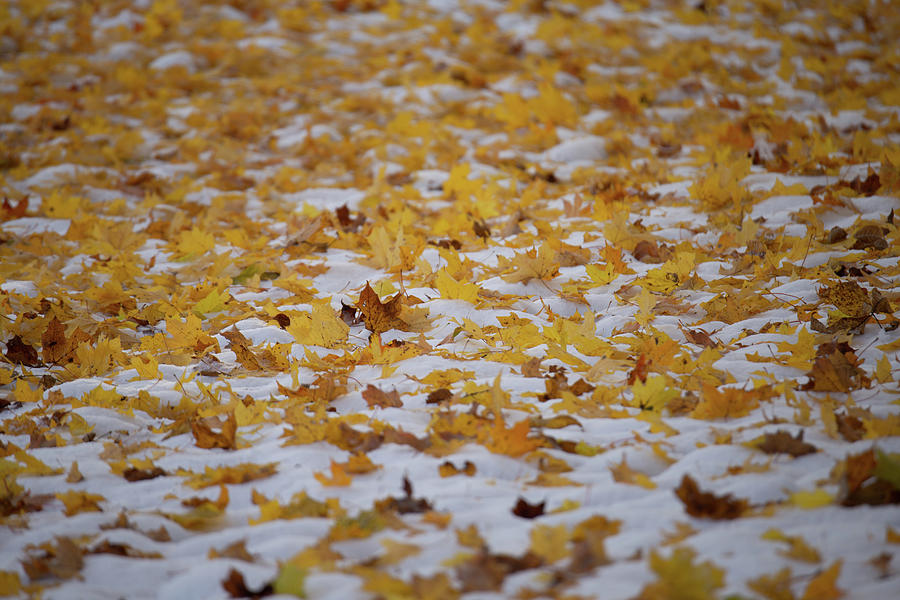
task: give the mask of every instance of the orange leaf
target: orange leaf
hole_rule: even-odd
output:
[[[328,476],[321,473],[314,473],[314,477],[324,486],[349,486],[352,482],[352,477],[347,473],[342,465],[332,460],[330,465],[331,477]]]

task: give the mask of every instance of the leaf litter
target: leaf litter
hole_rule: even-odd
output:
[[[0,470],[0,594],[26,597],[345,597],[786,598],[888,597],[898,584],[896,506],[900,501],[898,232],[893,213],[900,204],[896,12],[883,1],[772,9],[763,2],[414,2],[353,0],[306,3],[155,0],[143,3],[7,2],[2,8],[0,161]]]

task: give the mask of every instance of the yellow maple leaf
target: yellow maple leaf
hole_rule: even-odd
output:
[[[191,229],[180,232],[175,246],[176,256],[181,259],[186,259],[202,255],[214,248],[215,244],[215,237],[210,233],[197,227],[192,227]]]
[[[827,569],[820,573],[809,582],[800,600],[838,600],[844,597],[844,592],[836,585],[842,566],[842,560],[837,560]]]
[[[668,261],[658,268],[650,270],[644,278],[637,280],[638,284],[650,291],[665,294],[669,294],[682,286],[687,282],[694,267],[695,259],[695,254],[691,252],[678,252],[674,258]]]
[[[106,500],[102,495],[89,493],[84,491],[72,490],[56,494],[56,498],[64,503],[66,516],[70,516],[84,512],[102,512],[99,502]]]
[[[574,124],[578,119],[578,112],[574,104],[555,86],[545,81],[538,84],[538,95],[528,100],[527,105],[530,112],[541,122],[547,125],[562,125],[566,126]]]
[[[820,489],[808,491],[803,490],[791,493],[789,499],[792,505],[808,510],[830,505],[834,502],[834,496],[826,490]]]
[[[498,261],[498,265],[506,271],[500,278],[509,283],[527,283],[533,279],[550,280],[559,274],[559,265],[556,260],[555,253],[548,244],[543,244],[537,251],[533,248],[523,253],[516,253],[512,260],[501,256]]]
[[[290,324],[285,328],[299,344],[322,346],[328,348],[338,347],[347,340],[349,332],[349,326],[337,316],[328,303],[314,303],[311,313],[290,313]]]
[[[256,519],[248,519],[251,525],[278,519],[290,519],[314,517],[318,518],[331,517],[343,514],[336,499],[331,498],[324,502],[319,501],[312,498],[302,491],[294,494],[287,504],[281,504],[276,500],[270,500],[254,489],[251,494],[252,502],[260,508],[260,516]]]
[[[530,534],[531,542],[530,548],[532,552],[543,558],[546,563],[552,563],[566,558],[569,554],[568,544],[570,535],[568,528],[564,523],[556,526],[546,525],[537,525],[532,529]]]
[[[889,359],[888,358],[887,354],[882,354],[882,356],[877,363],[874,374],[878,382],[884,384],[893,381],[893,377]]]
[[[117,337],[111,338],[101,335],[93,347],[88,341],[82,343],[76,348],[75,353],[77,361],[68,368],[73,369],[81,376],[86,377],[105,374],[118,365],[124,363],[124,356],[121,345],[121,339]]]
[[[744,416],[759,406],[760,390],[744,390],[736,388],[726,388],[720,389],[712,385],[706,385],[703,389],[703,397],[691,413],[691,417],[697,419],[707,419],[736,418]]]
[[[730,148],[724,147],[721,151],[717,151],[703,177],[696,181],[689,189],[690,195],[700,201],[705,209],[712,212],[726,208],[740,206],[743,201],[749,197],[749,192],[743,188],[740,182],[750,172],[751,160],[745,155],[732,155]]]
[[[397,232],[396,238],[392,239],[386,228],[380,226],[373,229],[367,240],[372,251],[372,265],[388,272],[403,265],[404,249],[403,251],[404,239],[404,234],[402,228]]]
[[[60,190],[54,190],[50,195],[42,199],[41,204],[41,210],[46,217],[51,218],[70,219],[79,215],[82,210],[82,206],[86,201],[82,198],[69,195]]]
[[[162,513],[167,517],[187,529],[198,531],[207,531],[219,527],[224,517],[225,511],[230,499],[228,488],[221,483],[219,497],[215,500],[203,498],[192,499],[188,504],[192,509],[185,514],[171,513]]]
[[[655,375],[647,378],[645,382],[636,380],[632,387],[633,398],[630,404],[643,410],[661,412],[668,404],[672,400],[678,397],[680,393],[678,390],[668,387],[666,377],[659,375]]]
[[[478,299],[479,287],[471,283],[458,281],[443,268],[436,273],[434,284],[440,294],[442,299],[456,299],[466,301],[475,304]]]
[[[540,446],[540,441],[528,437],[530,430],[530,424],[527,419],[523,419],[507,430],[503,418],[494,418],[494,426],[489,430],[489,434],[484,441],[485,445],[492,451],[513,456],[520,456],[535,449]]]
[[[221,292],[217,289],[213,289],[211,292],[192,306],[192,310],[199,315],[205,315],[209,313],[219,312],[225,309],[225,304],[231,299],[231,295],[227,291]]]
[[[785,534],[781,531],[773,528],[766,531],[760,539],[785,542],[790,546],[787,550],[779,550],[778,553],[783,556],[797,560],[813,563],[817,563],[821,561],[821,555],[816,549],[812,547],[800,536],[790,536]]]
[[[18,402],[25,404],[40,402],[43,398],[43,388],[40,386],[33,388],[26,382],[24,378],[20,378],[16,380],[16,384],[13,393],[13,398]]]
[[[621,463],[609,466],[609,469],[615,481],[628,484],[641,486],[647,489],[654,489],[658,486],[646,474],[635,471],[628,465],[625,457],[623,456]]]
[[[0,596],[18,596],[21,592],[21,582],[18,573],[14,571],[1,570],[0,573]]]
[[[684,547],[676,547],[669,558],[665,558],[655,550],[651,550],[649,560],[650,568],[657,576],[657,580],[644,586],[635,600],[713,600],[717,597],[716,590],[724,586],[724,571],[708,560],[698,564],[694,562],[696,554],[692,549]]]
[[[276,474],[278,463],[269,463],[260,465],[252,463],[243,463],[237,465],[212,468],[207,466],[203,473],[193,473],[189,471],[179,471],[178,475],[187,476],[184,484],[195,489],[199,489],[222,484],[239,484],[270,477]]]
[[[448,198],[452,197],[458,200],[467,200],[476,194],[484,184],[479,178],[470,178],[471,166],[469,163],[462,163],[454,166],[451,170],[449,176],[443,185],[444,196]]]
[[[141,356],[132,356],[130,360],[130,367],[137,371],[137,379],[142,380],[151,380],[160,378],[159,363],[157,359],[148,352]]]

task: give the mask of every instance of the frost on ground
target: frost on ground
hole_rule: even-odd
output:
[[[326,598],[884,599],[900,591],[900,442],[898,310],[900,174],[900,13],[883,1],[776,6],[767,2],[544,2],[347,0],[284,3],[275,0],[99,2],[11,0],[0,6],[0,343],[0,594],[49,598],[217,598],[286,595]]]

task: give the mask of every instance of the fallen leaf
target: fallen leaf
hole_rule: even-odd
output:
[[[838,600],[844,597],[844,592],[836,585],[843,563],[841,560],[837,560],[828,568],[816,575],[808,584],[800,600]]]
[[[404,406],[397,391],[385,392],[374,386],[369,384],[362,393],[362,397],[370,408],[379,408],[400,407]]]
[[[684,505],[687,513],[695,517],[719,520],[735,519],[740,517],[750,507],[745,499],[735,499],[729,494],[718,496],[712,493],[701,491],[695,480],[688,475],[684,475],[680,485],[675,492]]]
[[[5,342],[6,347],[5,356],[10,363],[33,367],[40,367],[42,364],[38,358],[38,352],[31,346],[25,343],[19,335],[15,335]]]
[[[232,567],[226,577],[221,583],[223,588],[231,598],[251,598],[255,599],[271,595],[275,593],[272,583],[268,583],[256,590],[248,588],[241,573]]]
[[[650,569],[657,575],[657,580],[644,586],[635,600],[713,600],[718,597],[715,591],[724,586],[724,571],[709,561],[695,563],[696,551],[685,547],[676,547],[669,558],[665,558],[655,550],[651,550],[649,560]]]
[[[538,504],[529,504],[524,498],[519,497],[512,511],[514,515],[527,519],[534,519],[544,514],[544,511],[546,502],[544,500]]]
[[[795,457],[817,452],[818,449],[813,445],[803,441],[804,430],[799,430],[796,436],[792,436],[787,431],[779,430],[774,433],[768,433],[764,434],[762,441],[756,444],[756,447],[768,454],[788,454]]]
[[[374,334],[380,334],[393,329],[404,329],[404,323],[399,317],[401,306],[401,294],[396,294],[389,302],[382,303],[378,295],[367,282],[361,293],[356,306],[360,313],[367,328]]]
[[[224,423],[217,419],[191,418],[190,423],[191,431],[195,439],[196,446],[203,449],[220,448],[231,450],[237,449],[236,438],[237,424],[234,411],[229,411]],[[219,432],[213,430],[213,426],[221,428]]]

